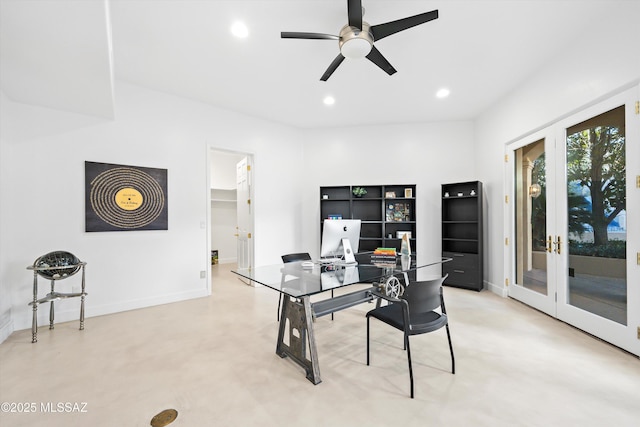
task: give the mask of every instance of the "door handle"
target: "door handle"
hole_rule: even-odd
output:
[[[547,242],[547,252],[551,253],[552,251],[553,240],[551,235],[549,235]]]
[[[559,236],[557,236],[557,240],[556,245],[557,249],[556,250],[557,254],[561,254],[561,237]]]

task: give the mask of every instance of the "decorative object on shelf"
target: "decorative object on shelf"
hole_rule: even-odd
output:
[[[451,197],[449,195],[449,192],[445,192],[444,195],[445,198]]]
[[[322,194],[322,199],[324,200],[328,200],[329,198],[330,197],[326,194],[324,194],[323,196]]]
[[[402,237],[401,248],[401,252],[400,250],[401,255],[406,256],[412,255],[411,254],[411,249],[410,245],[409,236],[406,232]]]
[[[458,192],[457,195],[458,197],[462,197],[464,194],[462,192]]]
[[[85,228],[86,232],[153,230],[168,230],[167,192],[167,169],[161,169],[100,163],[85,161]]]
[[[342,215],[336,214],[332,214],[328,215],[327,219],[332,220],[338,220],[343,219]]]
[[[407,198],[412,198],[413,196],[413,192],[411,188],[405,188],[404,193],[404,197]]]
[[[407,270],[410,268],[411,264],[411,255],[401,255],[400,258],[401,263],[401,267],[403,270]]]
[[[81,297],[80,318],[80,330],[84,330],[84,315],[85,297],[87,294],[85,291],[85,268],[86,262],[81,262],[76,256],[69,252],[65,251],[55,251],[46,254],[36,259],[32,265],[27,267],[27,269],[34,271],[33,292],[33,299],[28,305],[32,306],[33,315],[32,320],[32,343],[37,342],[37,314],[38,304],[50,302],[50,307],[49,318],[50,322],[49,329],[54,329],[54,301],[76,297]],[[61,293],[54,290],[55,282],[61,280],[71,277],[82,269],[81,292],[77,293]],[[51,281],[50,292],[45,297],[38,299],[38,276]]]
[[[386,220],[389,222],[402,222],[410,220],[411,212],[411,203],[396,202],[398,203],[388,203],[386,210]]]
[[[407,235],[409,239],[412,237],[412,232],[410,231],[397,231],[396,234],[396,238],[401,239],[405,236],[403,235]]]
[[[396,193],[393,191],[387,191],[389,192],[385,192],[385,198],[396,198]]]
[[[354,187],[352,191],[354,196],[357,197],[362,197],[367,194],[367,190],[365,188],[361,187]]]
[[[470,193],[471,196],[475,196],[476,194],[476,192],[473,188]]]

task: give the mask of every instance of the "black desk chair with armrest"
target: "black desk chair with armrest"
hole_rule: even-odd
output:
[[[286,263],[298,261],[308,261],[312,260],[312,259],[309,253],[294,253],[290,254],[286,254],[281,256],[283,263]],[[277,312],[277,320],[280,321],[280,313],[283,296],[281,293],[279,296],[279,300]]]
[[[391,302],[390,304],[373,309],[366,314],[367,320],[367,365],[371,364],[369,354],[370,350],[369,319],[373,317],[403,332],[404,336],[404,345],[407,352],[410,380],[411,398],[414,398],[414,388],[409,336],[432,332],[445,326],[451,355],[452,373],[455,374],[455,361],[442,289],[442,284],[447,276],[432,280],[411,282],[399,299],[391,297],[377,291],[373,291],[373,295]],[[440,307],[440,312],[434,311]]]

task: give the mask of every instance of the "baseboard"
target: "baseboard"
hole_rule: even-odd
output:
[[[87,297],[85,309],[85,319],[89,319],[93,317],[117,313],[188,300],[209,296],[208,289],[199,289],[191,291],[165,295],[142,299],[119,302],[119,303],[94,306],[90,304],[90,296]],[[55,324],[66,322],[79,321],[79,314],[80,300],[75,307],[62,310],[55,310]],[[15,324],[15,329],[9,333],[14,331],[28,329],[32,327],[31,320],[32,320],[30,309],[29,314],[14,320]],[[48,325],[49,308],[48,304],[43,304],[38,311],[38,326]]]
[[[505,298],[508,296],[507,288],[501,285],[496,285],[490,282],[484,280],[484,285],[486,290],[487,289],[491,292]]]
[[[13,321],[10,319],[2,325],[0,327],[0,343],[4,342],[14,331],[14,326]]]

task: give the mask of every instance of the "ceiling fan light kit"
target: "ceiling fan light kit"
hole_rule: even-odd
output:
[[[364,58],[369,54],[373,46],[373,37],[370,31],[370,25],[363,21],[361,29],[347,25],[344,26],[340,32],[339,41],[340,52],[345,58],[352,59]]]
[[[348,23],[341,30],[338,36],[329,34],[300,32],[281,32],[281,38],[309,39],[338,40],[340,52],[319,80],[326,81],[346,58],[353,59],[365,57],[389,75],[395,74],[396,70],[376,48],[374,42],[388,36],[438,18],[438,9],[417,15],[377,25],[371,26],[362,20],[364,12],[361,0],[347,0]]]

